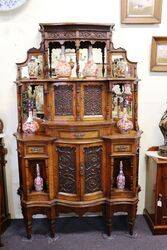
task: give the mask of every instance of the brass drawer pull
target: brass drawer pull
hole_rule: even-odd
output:
[[[75,133],[74,136],[79,139],[83,138],[85,135],[85,133],[81,132],[77,133]]]

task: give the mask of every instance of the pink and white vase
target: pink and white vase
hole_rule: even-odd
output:
[[[94,78],[96,78],[98,74],[98,67],[94,61],[93,60],[93,52],[91,44],[88,49],[88,60],[85,65],[82,73],[83,75],[83,77]]]
[[[69,64],[66,60],[65,51],[65,47],[66,46],[62,45],[61,50],[60,58],[57,64],[56,63],[55,71],[56,77],[61,78],[69,78],[71,75],[71,67],[70,62]]]
[[[29,115],[26,121],[23,125],[23,129],[22,127],[24,133],[29,134],[33,134],[39,129],[39,125],[33,118],[33,114],[31,110],[29,111]]]
[[[117,123],[117,126],[120,132],[120,133],[124,134],[128,133],[133,129],[133,125],[132,121],[130,121],[127,117],[127,113],[125,110],[121,118]]]
[[[117,188],[121,190],[123,190],[125,187],[125,176],[123,172],[123,164],[121,160],[120,163],[120,167],[119,165],[120,170],[119,168],[119,173],[117,177]]]
[[[40,174],[40,169],[39,164],[36,164],[36,178],[34,179],[34,183],[35,191],[39,192],[43,191],[43,179]]]

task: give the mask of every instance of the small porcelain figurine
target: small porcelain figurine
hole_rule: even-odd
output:
[[[38,124],[33,118],[33,113],[30,109],[29,111],[29,114],[27,119],[25,123],[23,124],[23,128],[22,128],[24,133],[29,134],[33,134],[39,129],[39,125]]]
[[[36,178],[34,179],[34,183],[35,191],[39,192],[43,191],[43,179],[40,174],[40,169],[39,164],[36,164]]]
[[[69,64],[66,60],[65,51],[65,47],[66,46],[62,45],[61,50],[60,58],[57,64],[56,63],[55,71],[56,77],[61,78],[69,78],[71,75],[71,67],[70,62]]]
[[[38,67],[39,67],[35,57],[32,56],[29,62],[28,63],[28,70],[29,78],[37,78],[38,76]]]
[[[88,49],[88,60],[85,65],[82,73],[83,75],[83,77],[96,78],[98,74],[98,66],[96,64],[93,60],[93,52],[91,44]]]
[[[121,118],[117,123],[117,126],[120,132],[121,133],[123,134],[128,133],[133,129],[133,125],[132,121],[130,121],[127,117],[127,115],[126,108],[124,108],[123,114]]]
[[[127,76],[128,68],[126,60],[123,58],[118,58],[114,59],[114,60],[112,64],[113,77],[124,78]]]
[[[117,188],[120,189],[124,189],[125,187],[125,176],[123,172],[123,164],[121,160],[120,163],[120,167],[119,165],[120,170],[119,168],[119,173],[117,177]]]

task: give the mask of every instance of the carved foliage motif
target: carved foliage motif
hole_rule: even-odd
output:
[[[79,36],[80,38],[93,39],[106,39],[107,37],[106,38],[106,33],[104,32],[95,32],[81,31],[80,33],[79,31]]]
[[[72,31],[67,32],[59,31],[60,32],[49,33],[45,33],[45,38],[48,39],[64,39],[68,38],[67,39],[71,38],[75,38],[76,36],[76,32],[72,32]]]
[[[57,147],[58,159],[58,166],[59,184],[59,192],[69,193],[74,194],[76,193],[76,150],[75,148],[67,147]]]
[[[84,115],[102,115],[102,88],[103,87],[95,85],[97,86],[85,86],[84,89]]]
[[[101,146],[98,146],[94,147],[84,148],[85,166],[85,193],[91,193],[95,192],[103,190],[102,189],[101,171],[102,163],[102,148]]]
[[[65,116],[72,115],[73,113],[73,103],[72,99],[73,95],[73,86],[65,85],[58,85],[60,86],[55,86],[55,113],[56,115]]]

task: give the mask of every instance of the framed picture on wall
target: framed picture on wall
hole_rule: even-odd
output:
[[[161,21],[162,4],[162,0],[121,0],[121,23],[126,24],[153,24],[160,23]]]
[[[152,40],[151,57],[151,71],[156,72],[167,72],[167,37],[153,37]]]

